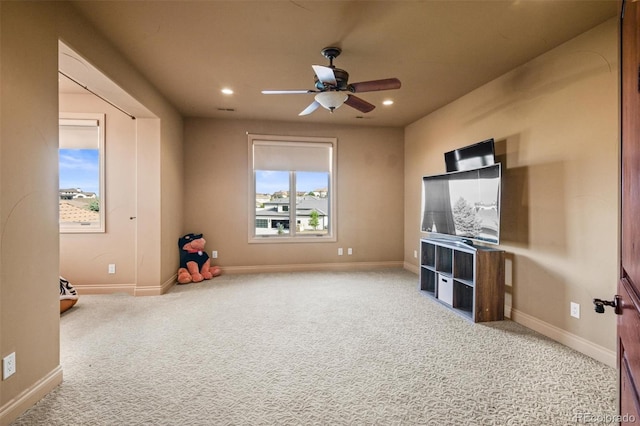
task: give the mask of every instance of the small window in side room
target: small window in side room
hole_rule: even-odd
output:
[[[249,134],[250,189],[249,194],[249,242],[255,243],[336,241],[336,199],[335,195],[336,179],[336,162],[337,140],[333,138],[305,137],[289,137]]]
[[[60,232],[65,233],[96,232],[105,232],[104,181],[104,171],[105,119],[104,114],[60,113],[59,124],[59,218]]]

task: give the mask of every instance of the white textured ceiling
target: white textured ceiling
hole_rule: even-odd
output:
[[[256,119],[383,126],[405,126],[489,81],[616,15],[616,0],[528,0],[476,1],[73,1],[75,5],[184,116]],[[343,51],[333,64],[349,72],[351,82],[397,77],[402,81],[402,89],[357,94],[377,107],[371,113],[363,114],[345,105],[332,114],[321,108],[306,117],[297,116],[313,99],[313,95],[262,95],[262,89],[314,89],[312,64],[327,65],[328,61],[319,53],[325,46],[339,46]],[[224,87],[231,87],[236,93],[228,97],[219,91]],[[389,98],[396,102],[391,106],[383,106],[382,101]]]

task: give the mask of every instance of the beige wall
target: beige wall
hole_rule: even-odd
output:
[[[106,140],[105,145],[106,233],[74,233],[61,234],[60,245],[60,273],[72,282],[81,294],[121,292],[138,295],[160,294],[173,284],[177,265],[176,255],[172,244],[168,251],[161,249],[168,246],[161,243],[163,234],[172,240],[182,233],[182,209],[169,202],[162,203],[162,194],[182,194],[182,145],[178,143],[166,143],[163,148],[159,142],[162,138],[160,120],[139,115],[133,120],[121,111],[95,96],[90,94],[60,94],[60,112],[100,112],[106,114]],[[167,128],[171,139],[181,140],[182,128],[175,126]],[[116,264],[116,274],[108,274],[108,264]],[[167,226],[162,227],[163,218]]]
[[[127,102],[133,102],[132,111],[138,102],[144,105],[144,110],[136,113],[137,121],[137,207],[136,282],[135,294],[157,294],[164,291],[173,284],[178,264],[175,241],[184,232],[182,203],[183,171],[182,153],[183,125],[182,118],[178,113],[141,74],[131,67],[127,61],[71,7],[62,2],[59,18],[61,39],[118,85],[128,95],[121,97],[113,93],[108,94],[109,100],[127,107]]]
[[[402,265],[403,198],[403,130],[398,128],[376,128],[235,120],[187,119],[185,126],[185,225],[187,232],[202,232],[207,240],[207,251],[219,250],[218,262],[226,272],[284,269],[306,265],[311,269],[330,267],[357,267],[371,264],[382,265]],[[337,167],[337,203],[338,215],[337,242],[289,244],[248,244],[248,148],[247,133],[295,136],[324,136],[338,138]],[[345,248],[345,255],[337,256],[338,247]],[[346,256],[347,247],[353,248],[353,256]]]
[[[107,287],[132,292],[136,285],[135,268],[136,221],[129,218],[136,215],[136,121],[94,95],[88,94],[66,94],[59,97],[60,112],[105,113],[105,190],[106,233],[60,233],[60,274],[69,280],[83,294],[87,294],[93,287],[102,288]],[[116,274],[108,274],[108,264],[116,264]]]
[[[58,39],[62,40],[94,65],[149,111],[138,118],[137,131],[138,140],[136,158],[153,158],[153,162],[136,163],[145,173],[145,179],[137,181],[139,192],[144,190],[145,198],[136,201],[144,223],[137,222],[135,279],[138,283],[135,294],[157,294],[173,283],[178,263],[175,241],[183,233],[182,118],[172,106],[99,34],[66,2],[0,2],[0,230],[0,358],[15,351],[18,372],[7,380],[0,381],[0,424],[5,425],[44,395],[62,379],[59,361],[59,300],[57,279],[60,267],[58,223]],[[119,194],[115,203],[128,210],[128,203]],[[127,101],[114,95],[110,100]],[[142,200],[145,208],[139,209]]]
[[[0,358],[15,351],[17,372],[7,380],[0,381],[0,425],[17,412],[9,403],[24,391],[40,382],[44,392],[62,380],[59,362],[58,232],[57,171],[58,128],[57,109],[57,41],[55,25],[48,18],[55,15],[54,4],[36,4],[28,2],[0,2],[0,277]],[[37,396],[25,396],[26,404],[36,402]]]
[[[160,277],[164,289],[174,283],[179,263],[179,253],[177,247],[177,239],[187,232],[184,223],[185,210],[184,189],[186,183],[184,179],[184,171],[187,165],[184,161],[183,132],[183,124],[181,119],[179,124],[163,120],[159,129],[157,123],[147,123],[147,128],[151,127],[159,132],[162,143],[159,148],[160,163],[158,163],[161,186],[160,207],[161,216],[159,226],[160,232],[158,244],[160,259]],[[139,275],[144,274],[145,264],[139,263]]]
[[[444,172],[443,152],[491,137],[496,138],[496,150],[503,167],[501,247],[507,252],[508,280],[514,319],[611,363],[615,349],[615,317],[611,314],[595,315],[591,301],[595,297],[612,297],[616,290],[618,255],[618,95],[617,22],[613,19],[493,81],[405,128],[405,204],[404,259],[416,271],[418,262],[413,256],[422,235],[419,231],[421,176]],[[569,316],[570,301],[581,303],[581,320]]]

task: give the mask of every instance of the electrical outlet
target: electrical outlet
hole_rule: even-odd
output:
[[[578,303],[572,302],[571,301],[570,308],[570,314],[571,316],[579,319],[580,317],[580,306]]]
[[[211,257],[214,258],[218,258],[218,251],[214,251],[216,250],[212,251],[212,253]]]
[[[354,254],[353,253],[353,252],[352,248],[348,248],[347,250],[347,254],[350,255]]]
[[[16,359],[15,352],[12,353],[3,358],[3,375],[2,377],[4,381],[16,372]]]
[[[115,274],[116,272],[116,265],[114,264],[109,264],[108,267],[108,273],[111,274]]]
[[[341,256],[343,255],[343,248],[338,248],[338,255]]]

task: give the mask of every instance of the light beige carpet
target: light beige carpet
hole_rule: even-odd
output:
[[[261,275],[227,275],[206,282],[176,287],[164,296],[135,298],[127,295],[81,296],[77,305],[61,317],[61,358],[65,382],[13,423],[17,425],[534,425],[576,425],[576,415],[612,416],[616,413],[616,371],[510,321],[474,325],[419,292],[417,276],[401,269],[369,272],[278,273]]]

